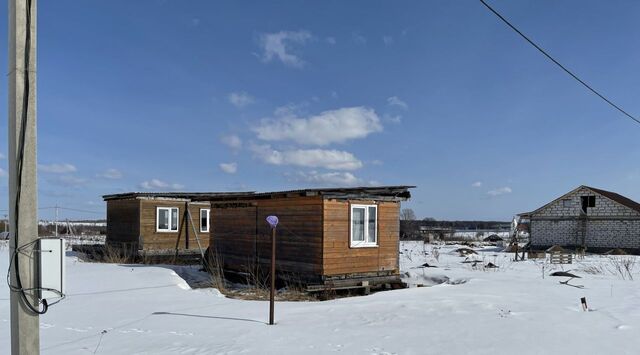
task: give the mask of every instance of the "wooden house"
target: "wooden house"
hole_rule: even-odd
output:
[[[210,248],[227,272],[253,273],[257,270],[268,270],[271,252],[270,228],[265,220],[268,215],[276,215],[280,221],[277,228],[276,263],[279,277],[296,280],[308,285],[339,287],[365,283],[373,286],[377,283],[392,283],[399,279],[399,222],[400,202],[410,198],[409,186],[389,186],[385,187],[372,187],[316,189],[276,192],[221,195],[211,201],[211,217],[212,223]]]
[[[277,230],[276,261],[279,278],[293,279],[308,285],[342,287],[364,282],[370,284],[396,282],[399,277],[399,222],[400,202],[410,198],[409,186],[387,186],[381,187],[333,188],[260,193],[248,192],[218,193],[128,193],[102,196],[107,203],[107,244],[126,247],[141,253],[156,251],[198,251],[202,246],[229,273],[248,275],[267,271],[271,255],[271,230],[265,218],[275,214],[280,220]]]
[[[205,250],[209,246],[211,224],[210,213],[210,199],[217,193],[156,193],[135,192],[102,196],[107,204],[107,245],[131,251],[135,253],[152,251],[156,252],[174,250],[191,250],[198,253],[201,248]]]

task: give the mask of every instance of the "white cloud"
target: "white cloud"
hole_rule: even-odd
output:
[[[472,182],[471,186],[474,187],[478,188],[482,186],[482,182],[481,181],[477,181],[473,183]]]
[[[252,96],[247,93],[243,91],[239,92],[233,92],[228,95],[228,101],[232,104],[238,108],[243,108],[255,102],[255,100]]]
[[[63,174],[68,173],[76,172],[77,168],[73,165],[71,164],[65,163],[63,164],[51,164],[47,165],[41,164],[38,167],[40,171],[47,173]]]
[[[220,163],[219,166],[222,171],[228,174],[235,174],[237,171],[237,163],[233,162],[231,163]]]
[[[238,150],[242,148],[242,140],[236,135],[229,135],[221,137],[221,141],[222,143],[235,150]]]
[[[150,180],[140,183],[139,187],[146,190],[179,190],[184,189],[185,185],[174,183],[171,184],[155,178]]]
[[[326,37],[325,41],[329,44],[331,45],[335,45],[336,43],[336,39],[333,37]]]
[[[118,171],[120,170],[115,169],[111,168],[113,169],[108,169],[105,171],[101,173],[97,174],[97,177],[108,179],[121,179],[123,176],[122,172]]]
[[[6,156],[2,153],[0,153],[0,160],[2,160],[6,158]]]
[[[260,39],[260,45],[263,50],[262,60],[265,62],[271,62],[274,58],[279,60],[286,65],[298,68],[302,68],[305,63],[298,55],[291,53],[292,45],[303,45],[313,37],[310,32],[303,30],[298,31],[282,31],[274,33],[269,33],[261,34]]]
[[[4,169],[0,168],[0,177],[6,177],[8,174],[7,173]]]
[[[366,185],[362,179],[358,178],[350,172],[330,172],[322,173],[315,171],[308,172],[298,172],[296,179],[315,185],[348,186]]]
[[[491,196],[498,196],[511,193],[512,191],[513,190],[509,187],[502,187],[492,190],[488,191],[487,194]]]
[[[363,138],[374,132],[379,132],[383,130],[379,117],[373,109],[364,107],[351,107],[323,112],[317,115],[306,118],[299,118],[294,115],[274,119],[268,118],[261,120],[258,126],[251,127],[259,139],[270,141],[281,141],[290,140],[300,144],[324,146],[333,143],[341,143],[350,139]]]
[[[52,184],[67,187],[76,187],[85,185],[88,181],[87,179],[81,178],[71,175],[63,175],[50,178],[46,180]]]
[[[259,159],[268,164],[275,165],[290,165],[313,168],[322,168],[334,170],[355,170],[362,167],[363,163],[352,154],[347,151],[315,149],[300,149],[280,151],[273,149],[268,145],[253,145],[252,150]]]
[[[298,103],[289,103],[285,105],[277,107],[274,111],[274,115],[277,117],[293,117],[297,115],[302,113],[305,108],[309,106],[309,103],[305,101]]]
[[[395,124],[400,124],[402,121],[402,116],[400,115],[394,115],[384,114],[383,117],[384,121],[386,121]]]
[[[382,37],[382,39],[383,43],[388,46],[389,45],[393,44],[394,40],[392,36],[386,35]]]
[[[356,44],[361,45],[365,45],[367,42],[367,40],[364,36],[357,32],[353,32],[352,35],[352,39]]]
[[[408,104],[396,96],[392,96],[387,99],[387,102],[389,106],[393,106],[398,107],[404,110],[407,110],[408,108]]]

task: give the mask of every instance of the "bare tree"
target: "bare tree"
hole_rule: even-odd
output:
[[[406,209],[402,209],[400,215],[400,220],[411,221],[416,220],[416,216],[413,210],[409,208],[404,208]]]

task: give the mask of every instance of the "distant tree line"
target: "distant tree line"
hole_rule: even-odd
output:
[[[106,221],[85,220],[83,221],[70,221],[68,224],[67,221],[62,221],[58,222],[58,235],[60,236],[69,234],[77,236],[82,235],[106,235],[106,225],[96,225],[91,223],[98,223]],[[55,235],[55,225],[52,221],[48,223],[40,223],[38,227],[38,232],[39,236],[51,236]]]
[[[478,229],[501,230],[509,230],[510,226],[510,222],[500,221],[470,221],[458,220],[454,221],[442,220],[437,220],[434,218],[428,217],[418,220],[413,210],[406,208],[401,211],[400,216],[400,235],[402,239],[411,238],[418,238],[421,234],[421,229],[438,229],[461,230],[474,230]]]

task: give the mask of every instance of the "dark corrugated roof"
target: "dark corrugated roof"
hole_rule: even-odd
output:
[[[127,193],[113,194],[101,196],[105,201],[109,200],[132,199],[140,197],[155,198],[171,198],[197,200],[205,200],[216,197],[252,194],[253,192],[129,192]]]
[[[612,200],[632,209],[636,211],[640,212],[640,203],[634,201],[626,197],[611,191],[604,190],[587,186],[583,186]]]
[[[322,196],[330,198],[357,199],[357,198],[368,199],[383,199],[387,198],[394,199],[405,200],[411,197],[409,190],[411,188],[415,188],[415,186],[408,186],[403,185],[399,186],[375,186],[359,187],[337,188],[317,188],[293,190],[255,193],[242,196],[238,195],[234,196],[221,196],[217,199],[227,200],[232,199],[265,199],[277,197],[302,196]]]
[[[118,194],[106,195],[102,196],[105,201],[109,200],[130,199],[141,197],[156,198],[178,198],[189,199],[194,201],[211,200],[226,200],[243,199],[280,197],[289,195],[310,196],[320,195],[330,197],[355,198],[384,198],[407,199],[411,197],[409,189],[416,186],[399,185],[401,186],[378,186],[356,187],[334,188],[317,188],[281,191],[269,192],[255,192],[251,191],[247,192],[133,192]]]

